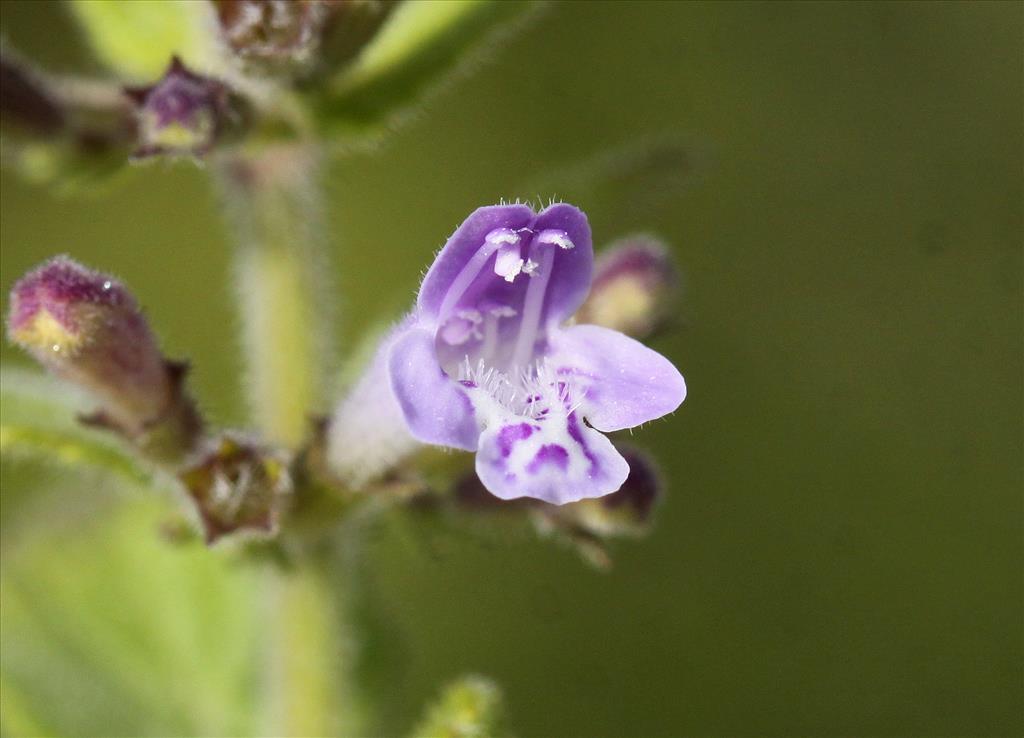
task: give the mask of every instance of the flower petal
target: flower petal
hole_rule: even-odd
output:
[[[585,214],[574,206],[564,203],[557,203],[550,206],[537,215],[532,228],[543,237],[545,231],[565,234],[567,241],[552,238],[552,245],[558,250],[550,281],[547,287],[547,296],[544,307],[545,322],[549,324],[562,322],[572,316],[582,304],[590,289],[594,260],[590,226]]]
[[[434,346],[434,335],[432,330],[414,324],[394,340],[388,360],[388,370],[392,387],[410,431],[415,438],[422,442],[470,450],[476,450],[479,434],[472,405],[464,389],[444,372],[438,362]]]
[[[609,432],[633,427],[673,412],[687,396],[684,378],[668,359],[637,341],[613,330],[591,325],[579,325],[551,334],[552,352],[549,359],[558,374],[571,376],[577,397],[582,401],[581,411],[591,425],[602,431]]]
[[[535,216],[529,206],[516,204],[480,207],[471,214],[449,238],[428,272],[421,286],[418,299],[418,311],[425,316],[436,319],[446,293],[464,266],[482,246],[488,233],[499,228],[515,229],[528,227]]]
[[[605,436],[585,425],[574,412],[537,421],[509,415],[504,422],[491,424],[480,436],[480,443],[476,458],[476,471],[481,481],[492,494],[503,499],[530,497],[558,505],[612,493],[620,488],[629,474],[628,464]]]

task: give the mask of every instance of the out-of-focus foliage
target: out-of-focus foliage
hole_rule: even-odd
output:
[[[320,130],[329,137],[341,136],[347,142],[366,136],[377,138],[422,100],[424,94],[447,78],[472,65],[474,59],[494,47],[517,26],[514,21],[539,7],[539,0],[418,0],[399,3],[376,33],[349,64],[344,64],[322,87],[314,85],[309,91]],[[171,55],[177,54],[189,65],[206,72],[223,72],[238,79],[238,69],[232,70],[227,59],[227,46],[216,37],[216,23],[209,3],[186,0],[134,0],[125,3],[106,0],[71,0],[71,6],[96,55],[123,79],[138,82],[152,81],[163,72]]]
[[[331,81],[317,110],[330,134],[380,134],[411,109],[422,95],[449,75],[466,68],[476,56],[498,43],[501,33],[508,33],[517,18],[535,10],[538,3],[532,0],[420,0],[401,4],[392,14],[373,41],[354,62]]]
[[[166,513],[165,507],[134,502],[94,527],[91,535],[57,540],[41,531],[4,555],[0,564],[0,615],[5,641],[0,656],[0,728],[5,736],[58,735],[231,736],[256,734],[263,716],[260,701],[261,623],[265,618],[258,599],[258,571],[230,561],[230,554],[196,545],[171,546],[158,534],[159,516]]]
[[[411,738],[496,738],[503,733],[500,728],[501,708],[501,694],[497,685],[483,677],[474,675],[461,678],[446,687],[436,703],[429,708],[423,720],[411,734]]]
[[[24,457],[52,462],[71,468],[84,467],[103,470],[120,476],[136,484],[145,485],[151,482],[151,473],[143,467],[118,439],[109,433],[89,428],[76,421],[77,415],[91,411],[89,400],[65,384],[40,373],[24,369],[4,367],[0,372],[0,450],[6,459]]]
[[[210,3],[191,0],[132,0],[128,3],[109,0],[69,0],[71,7],[83,30],[94,53],[116,74],[126,81],[147,82],[159,76],[165,69],[171,56],[176,54],[190,64],[205,70],[216,64],[218,47],[214,35],[215,27]]]

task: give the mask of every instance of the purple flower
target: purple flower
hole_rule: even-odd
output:
[[[619,332],[591,325],[565,326],[586,298],[592,280],[593,258],[590,230],[585,214],[567,204],[554,204],[538,214],[522,203],[478,208],[452,235],[423,280],[414,312],[390,338],[385,366],[408,431],[420,442],[475,451],[477,475],[492,494],[503,499],[530,497],[557,504],[606,495],[619,489],[629,474],[628,464],[602,433],[630,428],[674,411],[686,397],[683,377],[666,358]]]

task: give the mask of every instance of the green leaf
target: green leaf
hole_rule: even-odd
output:
[[[69,467],[84,466],[99,468],[122,475],[128,479],[143,485],[150,481],[150,476],[122,451],[101,442],[78,437],[74,434],[48,431],[29,427],[0,424],[0,453],[5,455],[24,456],[58,463]]]
[[[58,197],[85,195],[99,198],[112,186],[128,180],[133,169],[126,166],[128,162],[128,149],[112,148],[96,151],[84,149],[77,142],[64,139],[48,141],[19,142],[0,136],[0,147],[3,151],[0,165],[34,185],[46,187]]]
[[[152,483],[152,473],[133,456],[128,447],[109,433],[88,428],[77,421],[78,415],[90,407],[85,396],[42,373],[4,366],[0,371],[0,452],[5,458],[18,457],[34,459],[74,468],[86,467],[112,473],[136,484],[146,486]]]
[[[540,3],[529,0],[420,0],[416,2],[405,2],[394,11],[374,39],[354,62],[335,78],[318,106],[318,113],[326,128],[335,134],[365,135],[381,134],[430,90],[455,73],[465,69],[484,52],[496,48],[503,34],[517,27],[512,21],[523,18]]]
[[[218,65],[219,57],[212,3],[189,0],[69,0],[73,12],[87,36],[91,46],[101,61],[127,80],[146,82],[159,77],[167,66],[172,55],[176,54],[192,66],[207,70]]]
[[[438,701],[429,708],[424,719],[411,734],[411,738],[493,738],[501,733],[499,725],[501,709],[501,694],[499,688],[490,680],[474,674],[459,679],[446,687]]]
[[[229,549],[209,550],[199,545],[173,547],[154,534],[164,506],[145,501],[125,506],[95,526],[66,535],[40,535],[4,555],[0,568],[0,682],[2,688],[0,730],[5,736],[68,735],[257,735],[259,670],[266,653],[262,649],[264,616],[260,603],[262,575],[256,568],[240,564]]]

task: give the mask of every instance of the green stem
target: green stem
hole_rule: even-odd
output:
[[[326,359],[330,356],[331,290],[324,284],[327,259],[323,252],[323,209],[317,182],[316,150],[307,144],[273,148],[257,156],[231,158],[222,168],[221,181],[231,225],[238,241],[236,260],[237,294],[243,331],[243,348],[248,370],[248,401],[254,421],[266,439],[295,448],[306,434],[310,414],[320,409]]]
[[[273,639],[269,656],[265,723],[267,735],[300,737],[362,734],[363,717],[357,697],[358,691],[349,679],[354,658],[352,637],[347,626],[348,603],[337,599],[339,587],[324,561],[307,559],[287,571],[269,571],[267,585],[270,630]]]
[[[237,291],[248,375],[248,399],[254,423],[265,439],[296,450],[307,435],[310,414],[319,409],[330,349],[331,310],[323,242],[323,209],[317,181],[317,151],[312,145],[292,145],[269,149],[254,155],[239,155],[222,162],[219,179],[231,228],[237,241],[236,262]],[[324,557],[301,552],[288,570],[268,569],[265,582],[269,641],[264,723],[266,736],[321,736],[358,733],[357,693],[347,679],[353,660],[344,598],[351,596],[345,582],[336,581]]]

